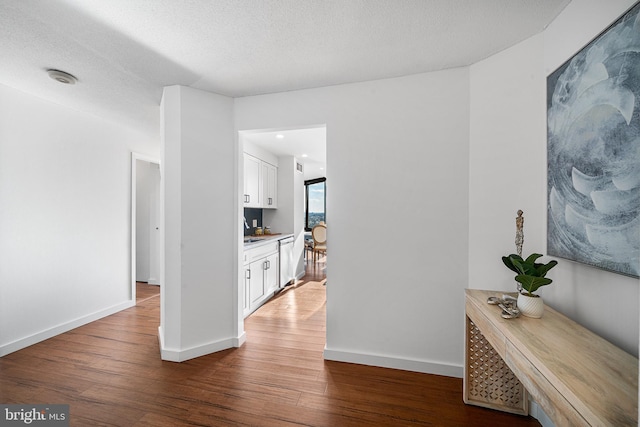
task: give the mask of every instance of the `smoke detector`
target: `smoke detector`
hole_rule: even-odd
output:
[[[73,85],[77,82],[77,78],[69,73],[63,71],[52,69],[46,71],[48,72],[49,77],[61,83]]]

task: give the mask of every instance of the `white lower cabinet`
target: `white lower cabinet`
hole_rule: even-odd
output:
[[[245,250],[244,257],[244,304],[243,311],[245,317],[254,311],[270,298],[279,286],[279,264],[278,241],[249,250]]]
[[[266,268],[264,271],[264,280],[265,294],[269,295],[274,292],[279,288],[279,253],[275,253],[266,258]]]
[[[267,261],[257,261],[247,265],[248,277],[248,284],[249,306],[250,308],[254,307],[265,294],[264,277],[263,272]]]

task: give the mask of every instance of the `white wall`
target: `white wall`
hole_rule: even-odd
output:
[[[255,144],[249,141],[245,138],[244,133],[239,136],[242,141],[243,152],[248,154],[270,164],[274,166],[279,166],[279,161],[278,156],[266,150],[262,147]]]
[[[158,135],[146,135],[80,112],[62,107],[4,86],[0,86],[0,356],[132,305],[131,292],[130,206],[131,202],[131,151],[158,155]]]
[[[289,160],[293,176],[293,198],[292,202],[293,214],[293,227],[295,235],[294,256],[295,273],[296,278],[301,278],[304,276],[306,269],[304,256],[305,246],[304,237],[305,229],[305,189],[304,184],[305,178],[303,172],[298,171],[297,164],[301,163],[298,158],[292,157]]]
[[[233,130],[233,99],[181,86],[173,86],[164,89],[162,104],[162,167],[164,230],[164,268],[161,295],[161,324],[160,331],[162,359],[180,361],[238,345],[242,337],[238,335],[237,282],[237,253],[240,229],[236,227],[238,211],[233,208],[238,199],[234,190],[237,186],[235,160],[236,145]]]
[[[470,174],[469,219],[469,287],[508,290],[516,289],[512,273],[503,266],[500,256],[515,252],[515,216],[518,209],[525,211],[525,234],[524,253],[546,253],[546,77],[609,25],[634,2],[627,1],[574,0],[544,32],[471,67]],[[632,354],[638,355],[638,321],[639,301],[638,280],[600,270],[559,258],[559,265],[548,274],[555,282],[539,291],[547,303]]]
[[[467,284],[467,243],[469,86],[467,69],[454,69],[441,72],[355,84],[235,99],[237,130],[300,127],[318,124],[327,124],[327,198],[328,238],[327,332],[325,358],[461,376],[463,355],[463,290]]]
[[[542,36],[536,36],[471,67],[470,161],[469,204],[469,284],[471,288],[515,290],[513,275],[504,267],[500,257],[515,252],[515,221],[517,209],[523,209],[525,218],[524,228],[525,238],[523,252],[528,253],[534,252],[545,253],[544,235],[546,146],[545,85],[542,66],[543,49]]]

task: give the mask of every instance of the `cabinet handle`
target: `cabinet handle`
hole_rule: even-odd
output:
[[[252,270],[248,269],[246,271],[246,279],[251,279],[251,271]]]
[[[267,261],[264,261],[263,264],[263,270],[267,270],[268,269],[267,265]]]
[[[245,203],[249,203],[250,201],[250,195],[245,194],[244,197],[244,201]]]
[[[269,200],[268,204],[271,205],[272,205],[272,198],[267,199]]]

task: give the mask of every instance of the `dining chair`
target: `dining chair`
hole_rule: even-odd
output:
[[[318,255],[322,253],[326,255],[326,242],[327,238],[326,233],[326,224],[318,224],[312,228],[313,248],[313,259],[314,263],[318,260]]]

